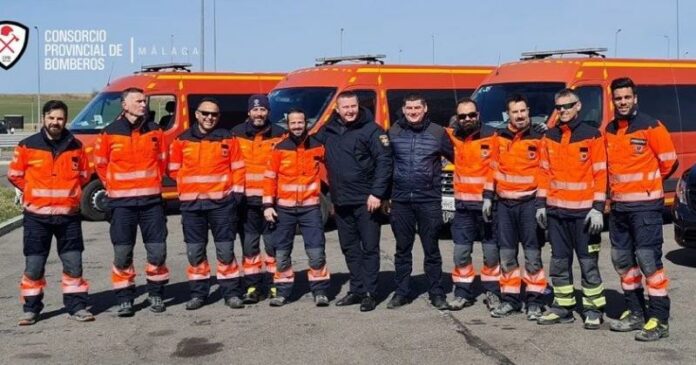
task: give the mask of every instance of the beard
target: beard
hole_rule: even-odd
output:
[[[481,125],[481,124],[480,120],[478,120],[474,122],[458,123],[456,125],[456,129],[455,131],[458,136],[463,137],[467,137],[480,129]]]

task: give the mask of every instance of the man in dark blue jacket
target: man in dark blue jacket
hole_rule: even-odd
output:
[[[377,287],[380,259],[379,243],[380,237],[380,225],[378,214],[382,200],[387,198],[392,172],[392,156],[388,137],[384,130],[375,123],[369,111],[359,107],[358,98],[354,92],[346,91],[338,95],[335,115],[317,134],[317,139],[325,145],[325,159],[329,181],[331,198],[335,208],[339,240],[350,274],[350,288],[348,294],[336,302],[337,307],[361,303],[360,310],[364,312],[373,310],[376,306],[375,295]]]
[[[443,127],[433,123],[425,117],[428,109],[425,99],[418,94],[405,97],[402,109],[403,116],[389,131],[389,138],[392,146],[394,158],[393,189],[391,197],[392,202],[390,220],[396,242],[395,267],[396,290],[387,307],[391,309],[400,307],[408,303],[409,284],[412,267],[412,251],[416,232],[418,232],[424,251],[424,270],[429,283],[428,293],[432,304],[438,309],[448,309],[442,282],[442,260],[438,244],[438,236],[442,221],[442,194],[441,179],[442,157],[453,160],[453,147]]]

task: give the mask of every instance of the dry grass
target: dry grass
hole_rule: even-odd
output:
[[[15,193],[14,189],[9,188],[0,186],[0,222],[4,222],[6,220],[16,216],[22,213],[21,207],[14,203],[15,197]]]

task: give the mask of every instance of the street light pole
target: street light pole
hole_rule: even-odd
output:
[[[618,46],[618,34],[623,30],[620,28],[616,30],[615,35],[614,53],[614,58],[618,57],[617,56]]]
[[[340,56],[343,56],[343,38],[344,28],[340,28],[340,39],[339,44],[340,52]]]
[[[216,26],[216,0],[213,0],[213,53],[214,71],[217,71],[217,44],[216,35],[217,31]]]
[[[679,25],[679,2],[680,1],[676,0],[676,45],[677,59],[681,58],[680,57],[680,46]]]
[[[435,35],[433,34],[431,34],[432,44],[432,64],[435,64]]]
[[[201,25],[201,41],[200,39],[201,47],[200,59],[201,67],[201,71],[205,71],[205,55],[204,57],[205,51],[205,22],[204,20],[205,0],[201,0],[201,12],[200,16],[201,22],[200,27]]]
[[[41,117],[41,76],[40,78],[41,73],[40,50],[40,36],[38,26],[32,27],[36,30],[37,40],[36,39],[37,49],[37,112],[36,123],[33,129],[37,130],[40,123]]]

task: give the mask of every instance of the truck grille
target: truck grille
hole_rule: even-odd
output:
[[[454,195],[453,178],[454,173],[450,171],[450,172],[443,171],[441,174],[442,180],[442,191],[443,195],[450,196]]]

